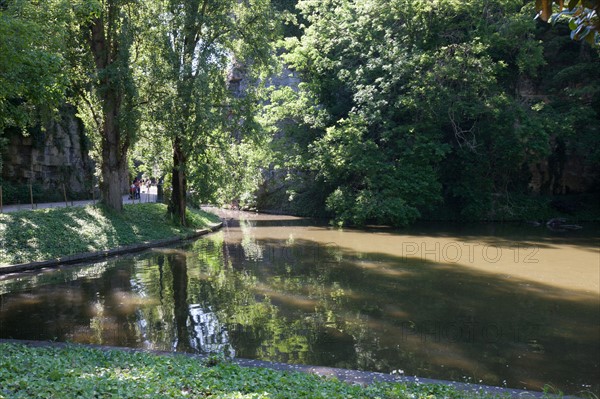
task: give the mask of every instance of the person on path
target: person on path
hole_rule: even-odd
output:
[[[140,197],[140,182],[139,178],[137,178],[134,180],[135,190],[135,199],[139,199]]]

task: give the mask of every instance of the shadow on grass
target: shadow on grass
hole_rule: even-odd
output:
[[[2,215],[0,219],[2,246],[0,252],[0,264],[13,264],[51,259],[74,254],[104,250],[137,243],[168,238],[183,235],[206,225],[187,228],[175,225],[167,215],[166,206],[159,204],[138,204],[134,205],[125,205],[123,212],[117,212],[101,206],[45,209],[33,212],[25,211]]]

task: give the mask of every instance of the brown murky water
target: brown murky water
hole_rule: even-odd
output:
[[[0,278],[0,338],[43,339],[193,352],[220,352],[237,357],[388,372],[538,390],[548,385],[571,394],[600,392],[600,226],[589,225],[578,231],[552,232],[542,227],[507,225],[422,225],[401,231],[381,228],[339,230],[298,218],[231,212],[222,215],[230,219],[222,231],[176,248],[160,249],[105,262]]]

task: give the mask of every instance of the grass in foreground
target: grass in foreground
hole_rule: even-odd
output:
[[[184,228],[173,223],[167,216],[166,205],[154,203],[125,205],[123,213],[118,213],[101,206],[43,209],[32,211],[24,211],[7,214],[0,214],[0,266],[36,261],[41,261],[69,255],[111,249],[121,246],[186,235],[198,229],[204,228],[219,221],[215,215],[201,211],[189,210],[187,215],[189,226]]]
[[[0,344],[0,398],[196,398],[241,398],[245,399],[274,398],[416,398],[451,398],[492,398],[484,394],[467,394],[449,386],[420,384],[377,384],[365,387],[303,373],[280,372],[261,368],[245,368],[221,361],[212,367],[195,359],[179,356],[160,356],[142,353],[128,353],[120,351],[104,351],[76,346],[64,348],[43,347],[35,348],[10,344]]]

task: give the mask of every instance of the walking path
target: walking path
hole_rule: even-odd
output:
[[[81,207],[92,204],[98,203],[98,200],[81,200],[77,201],[60,202],[42,203],[33,203],[33,209],[31,204],[3,205],[1,213],[9,213],[18,211],[42,209],[53,208],[61,208],[73,206]],[[129,195],[123,195],[123,204],[156,202],[156,186],[152,186],[148,191],[144,188],[139,196],[142,198],[133,200],[129,198]]]

